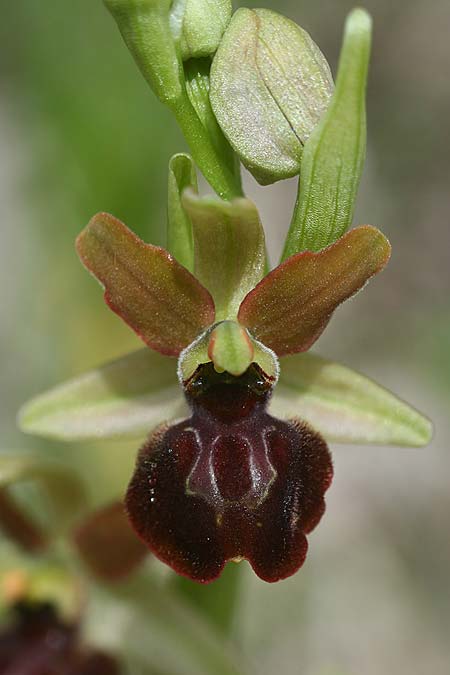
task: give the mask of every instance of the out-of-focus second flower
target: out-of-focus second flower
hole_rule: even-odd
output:
[[[34,568],[29,565],[17,566],[6,570],[3,565],[0,589],[0,674],[9,675],[119,675],[122,671],[114,657],[97,648],[84,645],[80,635],[80,590],[71,576],[60,567],[36,564]]]
[[[0,634],[0,673],[23,675],[90,675],[120,675],[119,667],[114,658],[103,652],[86,648],[81,648],[78,644],[77,626],[65,623],[61,620],[52,606],[47,604],[37,605],[19,603],[11,609],[9,623]]]

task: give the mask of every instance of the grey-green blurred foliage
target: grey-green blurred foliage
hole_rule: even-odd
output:
[[[318,675],[325,673],[356,675],[447,673],[450,656],[448,644],[450,546],[447,531],[449,496],[450,311],[449,147],[450,89],[448,85],[450,5],[446,0],[369,0],[364,4],[374,18],[374,38],[368,100],[368,156],[355,222],[377,224],[392,240],[394,254],[388,270],[368,290],[339,312],[316,350],[365,371],[422,409],[436,422],[436,439],[430,448],[419,450],[334,448],[336,475],[323,524],[311,538],[311,552],[305,567],[295,577],[275,586],[264,585],[246,571],[238,623],[238,641],[260,675]],[[125,487],[136,449],[122,444],[65,447],[20,436],[13,421],[19,404],[41,390],[138,345],[138,340],[104,305],[99,287],[80,266],[72,245],[76,235],[96,211],[109,210],[151,243],[164,244],[167,166],[171,154],[187,149],[172,117],[152,95],[135,66],[101,0],[0,0],[0,201],[1,221],[0,270],[1,446],[35,448],[73,464],[88,477],[95,502]],[[308,30],[330,61],[334,74],[345,15],[352,7],[350,0],[285,1],[246,2],[284,12]],[[261,190],[247,176],[246,187],[261,208],[271,250],[279,252],[295,197],[294,181]]]

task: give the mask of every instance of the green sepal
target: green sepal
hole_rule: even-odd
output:
[[[212,197],[200,197],[190,190],[186,190],[183,195],[183,204],[192,221],[194,240],[194,271],[197,278],[213,297],[216,313],[216,321],[227,319],[235,319],[241,302],[247,294],[263,277],[265,268],[265,243],[263,230],[256,207],[248,198],[238,198],[228,202]]]
[[[223,132],[244,164],[261,184],[267,184],[298,174],[304,144],[328,105],[333,88],[332,78],[327,62],[317,46],[306,32],[290,20],[270,10],[241,8],[233,16],[216,53],[211,70],[211,104]]]
[[[428,419],[402,400],[367,377],[341,364],[330,361],[310,353],[282,357],[280,378],[271,403],[271,411],[274,415],[286,417],[298,417],[308,422],[329,441],[346,443],[409,446],[417,447],[427,445],[432,437],[432,424]]]
[[[104,3],[116,21],[125,42],[145,78],[156,95],[162,102],[170,104],[182,98],[183,88],[182,67],[172,35],[170,27],[170,8],[173,0],[104,0]]]
[[[295,253],[306,250],[318,251],[340,238],[351,224],[357,192],[364,164],[366,143],[366,121],[365,98],[371,39],[371,18],[363,9],[356,9],[347,18],[335,90],[327,111],[305,145],[302,162],[298,197],[282,257],[282,261]]]
[[[145,348],[127,355],[58,386],[36,397],[23,406],[18,415],[18,424],[22,431],[36,435],[66,441],[109,439],[142,438],[156,425],[183,415],[186,410],[177,381],[175,360],[164,357]]]
[[[191,0],[174,0],[170,13],[170,25],[175,41],[179,48],[182,60],[186,61],[192,58],[210,56],[215,53],[225,30],[231,18],[232,12],[232,4],[231,0]]]
[[[4,528],[7,534],[28,550],[43,549],[51,536],[61,533],[85,508],[86,495],[82,482],[74,472],[57,463],[32,454],[1,452],[0,457],[0,528]],[[35,484],[42,490],[49,517],[44,531],[41,523],[35,521],[27,506],[16,499],[11,489],[26,483]]]
[[[168,215],[167,238],[167,249],[179,263],[192,272],[194,268],[194,258],[192,224],[181,202],[181,197],[184,190],[189,187],[196,192],[198,190],[196,169],[192,159],[188,154],[180,153],[173,156],[169,163],[168,186]]]

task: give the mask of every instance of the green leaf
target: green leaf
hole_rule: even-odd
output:
[[[337,306],[360,290],[371,277],[383,269],[389,260],[391,248],[389,242],[379,230],[370,226],[362,226],[352,230],[332,245],[318,253],[306,252],[294,255],[269,273],[243,301],[239,310],[238,319],[241,324],[248,328],[253,336],[281,356],[291,353],[306,351],[320,336]]]
[[[194,263],[192,225],[188,216],[181,203],[181,195],[188,186],[197,192],[197,177],[194,162],[189,155],[181,153],[173,156],[169,163],[168,188],[168,217],[167,240],[167,249],[179,263],[193,273]]]
[[[183,89],[182,69],[170,28],[169,15],[172,0],[103,0],[106,6],[116,21],[119,29],[126,44],[145,78],[156,95],[164,103],[170,103],[178,100],[182,97]]]
[[[83,510],[86,500],[86,495],[80,480],[74,472],[57,463],[45,460],[35,455],[13,453],[0,453],[0,524],[12,538],[28,550],[40,549],[46,544],[49,532],[42,531],[39,525],[35,523],[33,516],[27,513],[27,509],[15,500],[14,495],[10,494],[10,488],[25,483],[36,483],[43,491],[51,511],[51,520],[50,524],[53,533],[60,533]]]
[[[281,361],[281,375],[271,403],[271,413],[285,418],[298,417],[308,422],[329,441],[348,443],[375,444],[406,446],[423,446],[430,442],[432,435],[432,425],[430,421],[413,408],[393,394],[368,378],[342,365],[309,353],[300,355],[284,357]]]
[[[183,204],[190,217],[193,226],[194,242],[194,263],[195,275],[211,294],[214,300],[216,311],[216,321],[227,319],[235,319],[240,304],[245,295],[263,278],[265,263],[265,249],[264,232],[255,206],[249,199],[239,198],[226,202],[213,197],[200,197],[188,189],[183,196]]]
[[[214,322],[214,303],[208,291],[164,249],[145,243],[122,223],[111,215],[100,212],[93,218],[77,239],[77,250],[84,265],[99,281],[105,289],[105,300],[111,309],[116,313],[153,349],[167,355],[176,356],[208,326]]]
[[[305,145],[301,167],[298,197],[282,259],[304,250],[318,251],[340,238],[351,225],[356,197],[365,159],[366,129],[365,97],[371,38],[371,19],[365,10],[356,9],[349,15],[346,24],[335,91],[328,109]]]
[[[222,36],[231,18],[232,12],[232,4],[231,0],[189,0],[175,0],[172,4],[170,16],[170,23],[173,35],[181,53],[182,61],[197,57],[210,56],[216,51]]]
[[[329,103],[333,84],[328,64],[317,46],[306,32],[290,20],[272,11],[263,9],[252,10],[241,8],[233,16],[216,53],[211,70],[211,104],[221,128],[244,164],[261,184],[268,184],[299,173],[303,146]]]
[[[225,321],[218,324],[212,332],[210,338],[208,351],[210,358],[214,365],[215,369],[219,372],[225,371],[235,376],[243,374],[254,360],[254,350],[252,342],[246,330],[237,323],[233,321]]]
[[[23,432],[66,441],[81,440],[139,438],[147,434],[157,425],[164,421],[183,416],[185,408],[176,377],[176,362],[144,348],[71,380],[33,399],[23,406],[18,417],[19,425]]]

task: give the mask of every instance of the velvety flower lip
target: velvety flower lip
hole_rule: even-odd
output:
[[[266,581],[272,582],[291,576],[303,564],[307,549],[306,535],[317,525],[325,509],[324,494],[330,485],[333,473],[330,455],[325,441],[305,423],[296,420],[287,422],[271,417],[266,410],[271,390],[260,368],[253,364],[240,378],[215,372],[211,363],[199,367],[185,394],[192,411],[191,418],[169,427],[165,425],[152,434],[139,453],[135,471],[127,492],[126,505],[133,526],[155,555],[178,573],[205,584],[218,578],[227,560],[247,559],[258,576]]]

